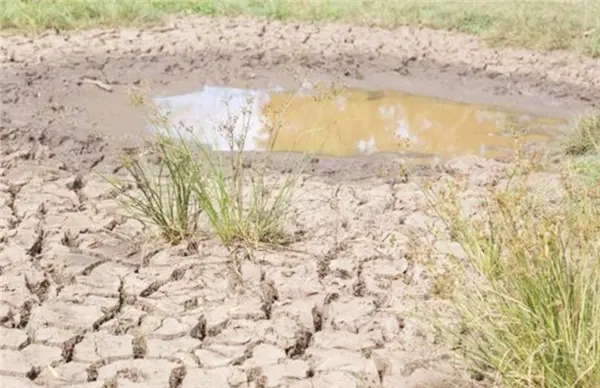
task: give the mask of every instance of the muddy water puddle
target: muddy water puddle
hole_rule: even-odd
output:
[[[296,91],[287,91],[280,88],[269,90],[256,90],[206,86],[198,92],[183,95],[154,98],[154,102],[169,118],[167,130],[177,130],[185,137],[193,137],[215,150],[226,151],[239,148],[239,141],[230,142],[232,136],[239,140],[245,134],[244,149],[248,151],[267,151],[307,152],[333,156],[350,156],[380,153],[403,153],[414,156],[439,156],[446,157],[473,154],[489,157],[507,156],[521,143],[543,143],[551,141],[565,122],[560,119],[540,117],[484,106],[464,104],[392,91],[371,91],[355,89],[334,89],[308,85]]]

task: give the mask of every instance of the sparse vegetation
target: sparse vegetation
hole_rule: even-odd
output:
[[[468,1],[441,2],[412,0],[356,0],[352,1],[330,0],[163,0],[151,0],[147,1],[127,0],[96,1],[90,0],[42,0],[38,1],[20,0],[0,0],[0,28],[39,31],[50,28],[60,29],[83,28],[102,26],[140,25],[160,22],[166,15],[183,13],[203,15],[248,15],[282,20],[291,19],[326,21],[342,21],[393,28],[402,25],[422,25],[434,28],[455,30],[480,36],[492,43],[547,50],[570,49],[596,57],[600,55],[600,3],[593,0],[566,0],[554,2],[528,2],[516,0],[507,0],[502,2]]]
[[[590,388],[600,386],[600,277],[600,211],[597,188],[579,184],[567,177],[564,182],[564,197],[560,204],[552,204],[540,197],[519,177],[513,177],[513,185],[503,189],[493,189],[484,208],[488,211],[477,220],[466,218],[461,212],[457,186],[446,186],[442,189],[429,191],[432,206],[446,222],[454,239],[460,243],[467,256],[467,262],[456,262],[457,273],[464,275],[452,302],[461,321],[460,329],[451,332],[457,348],[472,369],[503,387],[513,388]]]
[[[197,233],[203,215],[215,234],[227,245],[237,242],[282,242],[285,237],[284,225],[288,217],[296,186],[303,168],[304,158],[300,158],[294,169],[282,179],[269,179],[266,161],[253,165],[248,161],[245,151],[246,141],[254,112],[248,108],[252,105],[250,100],[239,117],[230,117],[220,124],[219,131],[227,139],[229,151],[225,153],[213,150],[210,144],[203,144],[194,133],[200,128],[169,127],[168,114],[150,106],[145,98],[133,93],[134,104],[149,108],[150,121],[156,130],[155,138],[150,150],[158,160],[158,174],[147,159],[139,156],[127,156],[124,165],[140,193],[130,193],[124,189],[129,182],[123,181],[114,182],[117,188],[125,193],[123,204],[136,219],[153,222],[159,228],[166,239],[175,243]],[[272,130],[277,130],[275,123]]]

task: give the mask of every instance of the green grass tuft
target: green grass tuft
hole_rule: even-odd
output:
[[[466,253],[466,262],[457,262],[457,268],[467,267],[453,303],[461,322],[460,330],[451,332],[457,350],[473,370],[506,388],[600,388],[600,222],[599,194],[596,187],[575,184],[573,180],[566,178],[564,184],[564,201],[554,205],[540,198],[519,178],[514,178],[515,185],[504,189],[494,188],[487,201],[485,216],[477,220],[463,217],[455,186],[431,193],[432,206],[447,223],[454,239],[460,243]]]
[[[193,236],[198,231],[198,218],[201,211],[198,207],[194,197],[194,183],[197,179],[196,172],[188,167],[194,163],[189,153],[182,147],[172,140],[164,137],[158,137],[152,147],[152,153],[159,156],[158,168],[154,168],[153,164],[138,155],[124,155],[123,160],[123,165],[132,179],[132,184],[136,191],[127,191],[129,183],[112,178],[108,179],[118,191],[122,193],[121,204],[128,212],[130,216],[144,224],[152,224],[158,227],[163,237],[171,243],[177,243],[186,238]]]

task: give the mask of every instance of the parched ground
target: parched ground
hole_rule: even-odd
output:
[[[485,186],[501,181],[504,164],[472,157],[455,159],[435,168],[419,168],[399,175],[398,158],[320,158],[303,178],[290,226],[297,239],[290,246],[262,248],[250,253],[231,252],[211,239],[173,247],[155,241],[141,225],[122,216],[115,195],[100,174],[119,173],[116,155],[124,148],[136,146],[141,133],[137,112],[127,106],[127,90],[140,85],[155,93],[188,91],[205,83],[240,86],[294,85],[304,76],[372,88],[389,87],[470,102],[492,103],[536,113],[567,117],[590,108],[600,101],[600,66],[597,61],[565,53],[542,54],[510,49],[491,49],[469,37],[421,29],[384,30],[337,25],[308,25],[258,22],[250,19],[196,19],[176,19],[170,26],[148,30],[93,31],[60,35],[50,33],[35,39],[16,36],[2,36],[0,56],[0,291],[0,386],[5,387],[297,387],[477,387],[430,327],[428,319],[445,310],[443,275],[459,251],[435,216],[429,215],[420,185],[427,179],[462,176],[469,185],[463,195],[465,210],[475,212]],[[427,259],[418,253],[431,246],[440,253]],[[551,173],[539,173],[537,182],[553,182]],[[84,80],[96,79],[111,87],[108,91]]]

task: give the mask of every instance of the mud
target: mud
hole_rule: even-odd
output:
[[[381,86],[438,97],[518,108],[530,113],[567,118],[600,102],[600,68],[596,61],[564,53],[538,54],[525,51],[491,49],[468,37],[421,29],[384,30],[337,25],[307,25],[199,18],[173,21],[171,27],[141,30],[94,31],[56,35],[52,32],[35,39],[4,35],[0,55],[1,122],[0,127],[0,380],[2,387],[257,387],[476,387],[482,384],[473,380],[422,318],[444,309],[444,294],[436,280],[461,253],[438,218],[428,212],[421,188],[424,170],[398,172],[402,160],[392,154],[357,158],[317,158],[303,179],[288,228],[296,240],[287,247],[262,247],[250,255],[229,251],[212,239],[172,247],[152,239],[152,231],[122,216],[114,190],[97,172],[118,172],[116,157],[121,150],[141,145],[142,135],[139,113],[127,104],[130,87],[144,87],[154,94],[191,92],[205,83],[247,87],[267,87],[274,83],[293,86],[307,78],[378,90]],[[465,179],[469,187],[462,195],[465,211],[476,214],[485,185],[501,183],[505,163],[465,156],[426,170],[438,177]],[[440,252],[424,260],[414,253],[422,246],[433,246]],[[556,182],[553,173],[542,173],[536,182]],[[284,172],[283,156],[274,165]]]
[[[539,54],[521,50],[505,50],[491,49],[469,37],[424,29],[403,28],[395,31],[340,25],[309,25],[260,22],[249,19],[221,19],[197,18],[174,20],[169,26],[147,30],[130,29],[60,34],[50,32],[34,39],[17,36],[3,36],[0,54],[2,104],[2,125],[4,133],[15,131],[18,138],[25,138],[24,133],[40,138],[64,158],[71,153],[79,166],[83,155],[87,166],[93,165],[115,145],[129,145],[140,136],[140,114],[129,106],[128,92],[134,87],[141,87],[155,94],[192,92],[206,83],[242,87],[266,87],[277,84],[294,88],[303,80],[336,82],[344,85],[375,89],[386,88],[467,102],[493,104],[551,117],[567,117],[595,106],[600,100],[600,65],[597,60],[582,58],[566,53]],[[110,86],[110,92],[85,79],[94,79]]]
[[[297,238],[287,247],[263,247],[250,253],[227,250],[214,239],[171,247],[154,240],[152,230],[121,216],[113,187],[93,172],[75,175],[36,157],[26,160],[12,152],[2,160],[17,159],[14,167],[4,170],[0,183],[2,204],[0,299],[0,373],[3,387],[200,387],[208,385],[223,387],[337,387],[342,382],[350,387],[449,386],[478,386],[455,362],[426,319],[444,308],[436,280],[450,258],[429,261],[415,256],[414,245],[431,244],[454,253],[457,248],[435,217],[424,211],[426,202],[417,178],[400,183],[375,178],[359,182],[334,185],[318,176],[304,176],[287,230]],[[448,172],[464,175],[474,183],[466,199],[477,199],[484,184],[500,179],[503,165],[480,159],[463,159],[446,165]],[[434,241],[429,228],[441,229]]]

